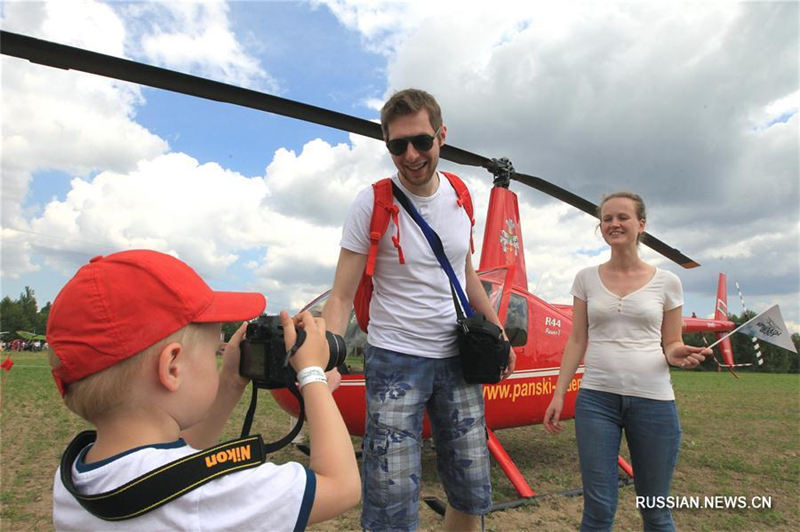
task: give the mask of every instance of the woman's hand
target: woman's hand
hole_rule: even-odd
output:
[[[564,430],[560,423],[560,415],[563,408],[563,398],[554,396],[546,410],[543,421],[544,429],[553,434],[556,434]]]
[[[693,346],[681,344],[669,350],[667,354],[667,361],[670,365],[687,369],[691,369],[697,366],[706,359],[704,357],[713,355],[712,350],[706,347]]]

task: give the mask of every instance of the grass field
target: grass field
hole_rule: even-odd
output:
[[[800,375],[743,373],[738,380],[726,374],[675,371],[673,378],[684,433],[672,494],[677,497],[698,497],[702,507],[673,510],[679,530],[800,530],[800,460]],[[0,530],[51,530],[51,483],[61,452],[73,435],[87,426],[65,409],[51,379],[45,353],[13,353],[14,368],[2,374],[0,466],[2,470],[0,500]],[[487,530],[576,530],[579,523],[583,499],[554,494],[580,485],[572,422],[567,422],[567,430],[557,437],[546,434],[540,425],[501,431],[497,435],[535,491],[547,495],[518,508],[492,514],[486,519]],[[252,432],[260,432],[268,439],[276,439],[289,430],[288,416],[278,409],[268,394],[262,393]],[[621,488],[615,530],[641,530],[633,486]],[[768,497],[771,509],[709,507],[704,498],[714,496],[743,497],[747,505]],[[424,455],[423,496],[444,496],[436,480],[432,451],[426,448]],[[359,530],[358,507],[331,522],[310,527],[314,530]],[[515,498],[515,491],[497,466],[493,467],[495,502]],[[224,436],[229,439],[238,435],[249,395],[245,394]],[[440,529],[441,519],[423,503],[419,511],[422,530]],[[305,456],[289,446],[274,455],[274,461],[306,460]],[[724,499],[714,499],[718,506],[725,506]]]

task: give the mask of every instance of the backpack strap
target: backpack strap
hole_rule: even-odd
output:
[[[472,228],[475,224],[472,200],[468,188],[459,177],[451,173],[442,171],[441,173],[446,177],[456,192],[458,205],[463,208],[467,214],[471,224],[470,243],[470,249],[473,254],[475,252],[472,232]]]
[[[379,242],[388,227],[390,219],[394,221],[397,231],[396,235],[392,237],[392,241],[398,252],[398,257],[401,264],[405,263],[404,257],[400,243],[400,230],[398,216],[399,208],[394,201],[392,178],[385,178],[373,184],[374,198],[373,209],[370,224],[370,245],[364,271],[357,287],[353,302],[354,310],[358,324],[363,331],[367,332],[369,320],[369,308],[373,290],[372,276],[374,272],[377,258]],[[473,206],[469,192],[462,180],[452,173],[440,172],[445,175],[456,193],[459,207],[463,207],[471,223],[470,242],[470,251],[474,252],[472,229],[475,223],[473,215]]]
[[[92,444],[96,438],[96,431],[84,431],[73,439],[62,456],[60,467],[60,478],[65,487],[87,511],[104,520],[117,521],[136,517],[157,508],[186,493],[195,489],[220,476],[240,470],[255,467],[265,462],[266,454],[261,436],[257,435],[226,442],[166,464],[137,478],[113,490],[93,495],[83,495],[78,492],[72,480],[72,465],[86,446]]]
[[[375,268],[380,240],[388,228],[390,220],[394,221],[397,231],[392,238],[393,244],[398,251],[398,259],[401,264],[405,263],[404,257],[400,243],[400,231],[398,215],[399,209],[394,203],[391,178],[384,178],[372,184],[374,197],[373,207],[370,222],[370,232],[369,236],[370,242],[365,268],[358,285],[353,302],[356,319],[361,329],[366,333],[369,321],[369,308],[373,290],[372,278]]]
[[[374,272],[378,251],[379,243],[389,224],[390,219],[394,221],[397,231],[391,240],[398,251],[398,257],[401,264],[405,263],[400,240],[400,232],[398,216],[399,209],[394,203],[393,199],[391,178],[384,178],[373,184],[374,198],[373,209],[370,224],[370,243],[365,270],[366,275],[371,276]]]

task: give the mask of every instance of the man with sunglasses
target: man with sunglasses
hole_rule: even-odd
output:
[[[490,461],[486,444],[484,409],[481,385],[464,382],[456,342],[456,315],[449,281],[419,226],[395,200],[399,208],[396,219],[381,237],[373,278],[374,290],[370,304],[365,370],[367,414],[362,467],[363,502],[361,524],[365,530],[415,530],[418,524],[423,414],[428,412],[437,454],[437,470],[448,497],[444,528],[451,530],[480,530],[480,517],[491,509]],[[424,90],[409,89],[394,93],[381,110],[381,124],[385,142],[398,173],[391,178],[440,237],[446,253],[473,308],[494,322],[501,325],[475,272],[470,258],[471,222],[448,179],[437,171],[440,150],[447,134],[437,101]],[[364,270],[370,245],[370,223],[375,199],[372,186],[359,193],[345,222],[333,288],[322,313],[330,330],[343,335],[345,331],[356,290]],[[514,361],[511,357],[505,377],[513,371]],[[397,260],[401,245],[403,260]]]

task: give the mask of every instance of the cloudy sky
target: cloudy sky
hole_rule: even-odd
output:
[[[798,2],[777,2],[373,2],[366,0],[186,3],[70,1],[38,2],[5,0],[2,4],[2,29],[219,80],[373,120],[386,96],[409,85],[431,91],[442,104],[450,144],[487,157],[509,157],[518,171],[539,176],[597,203],[602,194],[626,188],[642,194],[648,204],[648,231],[703,264],[687,271],[643,248],[644,259],[681,275],[686,293],[685,314],[712,315],[718,272],[727,272],[731,312],[742,312],[734,282],[741,284],[747,307],[758,312],[778,302],[792,331],[800,331],[800,201],[798,189]],[[332,283],[343,218],[357,191],[394,170],[381,142],[282,117],[2,56],[2,295],[15,298],[30,285],[41,305],[53,299],[64,282],[92,256],[135,247],[170,252],[194,266],[214,288],[262,291],[269,299],[268,311],[296,310]],[[518,184],[511,185],[519,195],[530,290],[549,301],[570,302],[569,289],[577,269],[606,260],[608,251],[589,216]],[[475,198],[478,231],[482,231],[491,178],[484,170],[444,163],[442,167],[465,176]]]

